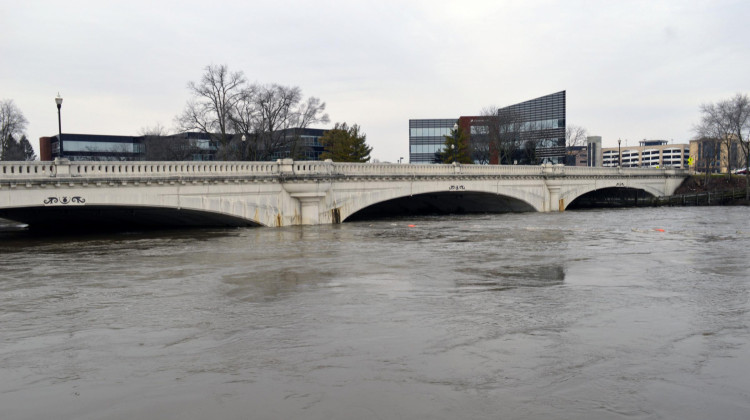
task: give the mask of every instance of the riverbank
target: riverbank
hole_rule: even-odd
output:
[[[702,174],[689,176],[678,188],[672,196],[662,198],[668,201],[662,204],[673,205],[677,204],[692,205],[750,205],[750,201],[746,199],[745,191],[747,183],[747,178],[743,175],[737,175],[727,176],[726,174],[716,175],[712,175],[707,178]]]

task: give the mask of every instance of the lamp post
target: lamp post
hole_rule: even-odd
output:
[[[246,155],[246,136],[244,133],[241,137],[242,143],[242,159],[244,162]]]
[[[455,163],[457,159],[456,156],[458,151],[457,149],[459,138],[458,132],[459,126],[457,122],[453,124],[453,131],[452,135],[453,137],[454,143],[450,145],[451,151],[452,162],[450,163]]]
[[[400,157],[399,160],[399,164],[401,164],[404,158],[402,157]]]
[[[58,123],[59,135],[58,139],[59,151],[59,157],[61,158],[65,157],[63,155],[64,152],[63,147],[63,142],[61,134],[61,107],[63,100],[58,91],[58,94],[55,100],[57,106],[58,114]]]
[[[621,167],[622,163],[621,154],[621,139],[618,139],[618,167]]]

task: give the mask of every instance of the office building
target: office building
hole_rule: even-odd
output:
[[[409,121],[409,129],[410,163],[434,163],[436,153],[444,148],[445,138],[456,123],[469,134],[474,163],[487,164],[518,164],[565,163],[565,153],[566,91],[561,91],[556,93],[497,109],[497,120],[493,121],[494,116],[464,116],[447,119],[414,119]],[[499,124],[495,131],[503,133],[503,140],[491,139],[489,124]]]
[[[182,160],[205,161],[215,160],[219,151],[219,143],[206,133],[184,132],[178,134],[162,136],[120,136],[62,133],[62,142],[59,135],[40,138],[40,160],[47,161],[60,157],[75,161],[132,161],[155,160]],[[268,158],[272,160],[291,157],[297,160],[317,160],[324,149],[319,140],[327,130],[306,128],[294,128],[277,132],[279,139],[275,144],[287,144],[272,153]],[[235,133],[230,145],[238,150],[243,147],[239,135]],[[252,160],[252,155],[246,157]]]
[[[602,140],[601,136],[588,136],[587,139],[587,145],[586,149],[587,155],[586,162],[586,166],[593,167],[601,167],[603,164],[602,157]]]
[[[409,158],[409,162],[415,164],[426,163],[424,164],[434,163],[436,159],[436,153],[442,151],[446,140],[444,136],[448,136],[459,119],[431,119],[409,120],[409,143],[410,149]]]
[[[701,139],[691,140],[689,146],[690,154],[694,159],[693,169],[697,172],[725,173],[739,169],[747,166],[743,152],[738,140],[734,138],[731,142],[714,139],[702,138]]]

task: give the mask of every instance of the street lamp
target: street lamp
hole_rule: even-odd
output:
[[[62,158],[63,156],[63,142],[61,134],[61,107],[63,100],[58,91],[58,94],[55,100],[57,106],[58,114],[58,121],[59,135],[58,139],[59,149],[59,157]]]
[[[621,139],[618,139],[618,167],[621,167],[622,163],[621,154]]]
[[[399,164],[401,164],[404,158],[402,157],[400,157],[399,160]]]
[[[242,160],[245,160],[246,152],[246,136],[244,133],[241,137],[242,145]]]
[[[458,139],[458,130],[459,126],[457,122],[453,124],[453,131],[452,133],[454,144],[450,144],[452,162],[456,162],[457,149]]]

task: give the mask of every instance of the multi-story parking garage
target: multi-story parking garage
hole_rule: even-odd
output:
[[[688,159],[690,155],[690,146],[687,144],[670,144],[665,140],[644,140],[639,142],[639,146],[627,146],[602,149],[602,158],[603,166],[608,167],[616,167],[619,163],[623,167],[667,167],[684,169],[688,167]]]

